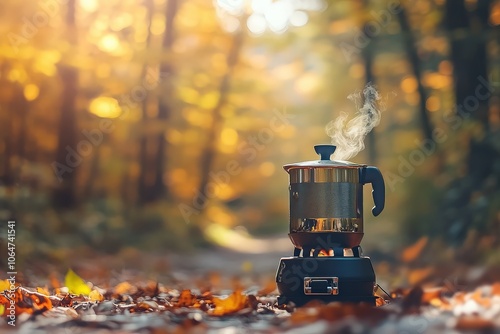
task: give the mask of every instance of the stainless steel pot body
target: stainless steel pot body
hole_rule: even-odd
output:
[[[320,160],[296,163],[283,166],[289,174],[290,180],[289,192],[290,202],[290,238],[296,247],[302,249],[316,249],[352,248],[360,244],[363,234],[363,184],[371,183],[373,188],[372,194],[375,205],[372,209],[372,213],[376,216],[383,211],[385,200],[385,187],[383,178],[380,172],[376,167],[363,165],[345,161],[334,161],[329,159],[336,149],[334,145],[315,145],[315,151],[321,156]]]
[[[364,166],[332,166],[324,167],[318,167],[294,168],[289,170],[290,178],[290,233],[301,232],[363,232],[363,186],[360,182],[360,169]]]

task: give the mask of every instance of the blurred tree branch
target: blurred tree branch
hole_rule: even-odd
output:
[[[76,151],[77,140],[76,107],[76,100],[78,92],[78,70],[73,66],[61,63],[58,69],[63,85],[63,90],[61,94],[60,120],[58,130],[58,144],[55,157],[56,161],[62,164],[66,164],[67,154],[68,156],[67,146]],[[64,174],[58,188],[56,188],[53,195],[56,206],[67,208],[73,207],[76,203],[75,191],[76,181],[76,171],[74,168],[72,171]],[[74,47],[77,41],[77,32],[75,20],[76,8],[76,0],[68,0],[67,9],[65,21],[67,30],[67,41]]]
[[[420,120],[424,139],[433,140],[433,128],[426,107],[426,103],[428,95],[422,83],[421,61],[417,52],[415,38],[410,26],[404,6],[400,3],[400,9],[397,15],[398,21],[401,27],[404,44],[404,48],[406,52],[414,75],[418,83],[417,90],[420,96],[419,107]]]
[[[204,209],[207,199],[208,201],[207,187],[209,180],[210,172],[213,167],[213,162],[216,156],[217,136],[220,132],[223,120],[221,113],[222,108],[225,104],[230,90],[230,84],[232,75],[234,68],[238,61],[239,55],[242,48],[245,32],[243,28],[240,28],[233,38],[232,44],[226,59],[227,69],[221,80],[219,88],[219,97],[215,107],[211,110],[212,118],[212,123],[209,129],[206,145],[203,150],[200,160],[200,173],[201,177],[198,189],[200,194],[200,206]]]
[[[145,133],[141,139],[140,150],[140,162],[141,166],[139,178],[138,193],[139,201],[143,203],[152,202],[167,194],[166,186],[164,181],[166,149],[165,129],[154,136]],[[165,31],[163,36],[162,47],[163,52],[170,52],[174,41],[174,22],[178,9],[178,0],[168,0],[165,13],[166,23]],[[164,83],[160,83],[160,87],[167,87],[158,98],[158,107],[157,120],[166,125],[171,113],[170,106],[171,90],[170,86]],[[172,66],[169,60],[162,60],[159,67],[159,78],[168,78],[172,73]],[[151,39],[151,25],[154,8],[154,4],[152,0],[147,0],[149,25],[147,43],[149,46]],[[147,97],[142,102],[143,120],[149,119]],[[146,73],[147,69],[147,63],[143,68],[143,77]]]

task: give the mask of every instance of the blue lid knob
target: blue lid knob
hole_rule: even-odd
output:
[[[330,160],[330,156],[333,154],[336,149],[336,146],[327,144],[323,144],[319,145],[316,145],[314,146],[315,150],[316,153],[320,155],[320,159],[323,160]]]

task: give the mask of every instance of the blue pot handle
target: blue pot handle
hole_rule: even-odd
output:
[[[383,211],[385,204],[385,186],[383,177],[380,171],[377,167],[371,166],[367,166],[362,169],[361,174],[361,178],[360,183],[364,184],[371,183],[373,189],[372,194],[375,206],[372,209],[372,215],[377,216]]]

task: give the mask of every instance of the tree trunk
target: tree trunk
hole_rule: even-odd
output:
[[[60,174],[60,185],[54,192],[53,196],[54,204],[59,207],[68,208],[75,206],[76,202],[75,190],[76,180],[76,170],[78,167],[67,166],[67,158],[68,152],[66,148],[69,147],[77,152],[77,132],[76,103],[78,84],[78,73],[76,68],[64,64],[59,66],[59,73],[63,84],[63,88],[61,100],[61,113],[58,131],[58,144],[55,157],[55,161],[68,167],[72,171]],[[76,0],[69,0],[67,5],[66,24],[68,31],[68,40],[72,45],[76,45],[76,31],[75,20]]]
[[[95,182],[98,179],[100,163],[101,159],[100,158],[102,144],[94,147],[93,154],[89,158],[91,160],[87,178],[87,182],[85,182],[81,195],[82,198],[87,199],[91,198],[94,192]]]
[[[139,178],[139,200],[143,203],[152,202],[167,194],[167,189],[163,177],[165,170],[166,142],[163,130],[154,138],[148,137],[147,134],[141,139],[140,158],[141,156],[141,172]],[[168,0],[166,10],[166,27],[162,43],[162,50],[170,51],[174,41],[174,22],[178,8],[178,0]],[[159,97],[158,102],[158,111],[157,120],[166,125],[171,113],[169,102],[166,98],[170,97],[170,89],[168,86],[166,92]],[[159,74],[160,80],[167,78],[172,74],[172,67],[168,60],[160,63]],[[143,102],[143,119],[147,119],[147,98]]]
[[[13,130],[15,113],[12,111],[12,107],[9,102],[7,109],[0,105],[0,112],[5,116],[3,125],[2,123],[1,134],[2,140],[4,144],[4,148],[2,165],[2,169],[0,179],[3,185],[10,186],[14,185],[14,176],[12,170],[12,158],[14,155],[14,144],[15,140],[14,137],[15,135]],[[8,87],[6,84],[6,75],[5,75],[8,71],[9,67],[7,62],[4,62],[0,68],[0,84],[4,87]],[[11,86],[10,89],[14,89]]]
[[[486,82],[488,81],[487,68],[488,59],[487,54],[487,43],[488,21],[490,14],[490,10],[491,0],[477,0],[475,12],[468,11],[464,0],[447,0],[445,6],[445,24],[448,30],[450,40],[451,54],[450,56],[453,66],[455,98],[458,113],[461,107],[466,107],[467,97],[476,97],[476,87],[481,83],[477,78],[481,78]],[[479,105],[471,111],[466,109],[466,112],[471,112],[471,116],[483,125],[484,130],[489,130],[488,113],[489,98],[478,99]]]
[[[12,140],[13,135],[12,131],[13,121],[13,113],[8,113],[9,119],[7,125],[3,130],[3,140],[5,149],[4,149],[2,170],[1,179],[0,179],[3,185],[10,186],[14,184],[14,178],[12,172],[11,166],[11,162],[13,155],[13,138]],[[1,108],[0,111],[4,112]]]
[[[491,0],[479,0],[473,4],[476,8],[467,8],[467,3],[463,0],[447,0],[445,4],[445,26],[448,31],[451,54],[450,58],[453,65],[454,88],[457,116],[465,120],[470,119],[475,121],[482,126],[484,134],[481,139],[470,138],[468,155],[465,164],[467,168],[467,173],[453,181],[447,189],[449,196],[445,196],[440,206],[442,212],[448,212],[438,222],[447,228],[448,241],[452,244],[458,245],[462,244],[472,229],[482,236],[486,235],[491,236],[491,225],[495,216],[493,213],[495,192],[494,176],[496,172],[494,166],[499,165],[500,155],[494,144],[494,139],[489,127],[489,96],[483,93],[489,89],[488,76],[488,61],[487,48]],[[460,252],[456,253],[462,258],[466,255],[473,256],[477,255],[473,249],[467,249],[467,254]],[[478,211],[478,203],[475,197],[484,198],[483,208]],[[483,89],[478,93],[480,85]]]
[[[487,135],[489,129],[489,97],[480,98],[476,92],[478,85],[488,86],[488,77],[487,73],[488,61],[487,51],[488,23],[490,12],[491,0],[478,0],[474,11],[468,11],[464,0],[448,0],[445,7],[446,11],[445,22],[450,38],[451,53],[450,57],[454,68],[454,81],[455,99],[457,107],[456,111],[462,117],[469,118],[468,114],[482,125],[484,131]],[[482,161],[492,158],[491,154],[480,154],[491,151],[490,143],[486,139],[482,142],[476,142],[472,139],[470,145],[470,149],[468,161],[468,174],[475,179],[475,184],[482,182],[489,174],[490,166]],[[470,101],[477,101],[477,106],[471,105]]]
[[[138,182],[138,200],[143,203],[149,201],[148,194],[150,194],[149,188],[150,188],[152,182],[149,177],[150,169],[150,163],[148,151],[149,137],[147,133],[143,133],[140,139],[139,157],[140,171]],[[147,0],[145,1],[148,12],[147,18],[148,22],[148,29],[146,43],[148,49],[151,45],[151,31],[152,19],[154,11],[154,4],[153,0]],[[142,120],[144,125],[147,125],[148,115],[148,96],[146,96],[142,102]],[[148,64],[145,63],[142,70],[140,79],[142,79],[146,76]]]
[[[401,28],[404,41],[404,47],[411,65],[413,73],[417,81],[418,85],[417,89],[420,96],[419,111],[422,130],[424,139],[433,140],[433,128],[426,107],[426,103],[428,95],[422,84],[421,62],[417,52],[415,39],[410,27],[406,14],[405,8],[400,4],[401,8],[397,15],[398,21]]]
[[[210,199],[206,189],[209,181],[210,172],[213,166],[213,162],[216,156],[217,136],[220,132],[220,128],[222,124],[221,108],[225,105],[230,89],[230,83],[233,70],[237,62],[243,44],[244,30],[242,29],[234,35],[232,44],[226,60],[227,66],[227,70],[222,79],[219,88],[219,99],[211,112],[212,114],[212,124],[209,130],[205,148],[204,149],[200,161],[200,171],[201,177],[198,190],[198,195],[200,193],[199,204],[202,209],[205,207],[206,202]]]

